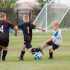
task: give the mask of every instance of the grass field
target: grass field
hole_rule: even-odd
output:
[[[24,59],[26,60],[22,61],[17,61],[19,55],[21,50],[21,46],[23,45],[23,39],[22,34],[18,34],[20,35],[17,37],[12,36],[14,35],[10,35],[10,44],[8,50],[9,48],[6,62],[2,62],[0,59],[0,70],[70,70],[70,31],[67,31],[61,34],[63,34],[63,41],[62,45],[59,49],[54,52],[54,58],[56,59],[50,60],[48,58],[48,49],[47,51],[48,48],[45,49],[45,54],[42,59],[43,60],[37,61],[39,60],[34,60],[33,56],[28,52],[27,51]],[[53,34],[51,33],[33,33],[33,43],[32,43],[34,48],[35,47],[36,47],[40,45],[49,38],[51,38],[49,37]]]

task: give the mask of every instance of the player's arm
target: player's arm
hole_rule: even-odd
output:
[[[16,37],[18,35],[18,31],[16,30],[22,29],[23,25],[17,25],[19,26],[15,26],[14,29],[15,33],[14,34]]]
[[[11,22],[8,20],[7,20],[9,27],[10,27],[14,30],[18,30],[18,29],[17,25],[15,25]]]
[[[12,28],[14,31],[14,35],[17,36],[18,32],[17,33],[18,27],[19,26],[13,26],[13,28]]]
[[[36,29],[41,30],[45,32],[46,30],[40,27],[36,27]]]
[[[17,34],[18,26],[17,26],[13,24],[11,23],[13,22],[7,21],[9,25],[9,27],[13,29],[15,31],[14,35],[16,36]]]
[[[60,31],[65,32],[66,28],[64,28]]]
[[[45,32],[46,30],[40,27],[35,26],[37,25],[31,24],[32,25],[32,29],[36,29],[41,30]]]

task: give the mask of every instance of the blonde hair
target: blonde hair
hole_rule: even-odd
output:
[[[6,14],[4,12],[0,12],[0,18],[2,18],[6,17]]]
[[[53,20],[52,25],[55,24],[59,25],[59,22],[58,21],[54,21]]]

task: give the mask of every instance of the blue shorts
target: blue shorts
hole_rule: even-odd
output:
[[[53,41],[51,41],[46,43],[50,46],[52,46],[53,50],[55,50],[59,48],[58,44],[57,46]]]

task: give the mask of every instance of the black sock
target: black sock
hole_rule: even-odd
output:
[[[20,58],[21,59],[23,59],[23,57],[25,53],[25,51],[21,51]]]
[[[7,54],[7,50],[3,50],[2,60],[6,61],[5,60]]]
[[[1,57],[2,47],[1,49],[0,47],[0,59]]]
[[[53,52],[52,52],[50,53],[49,54],[49,58],[53,58]]]

